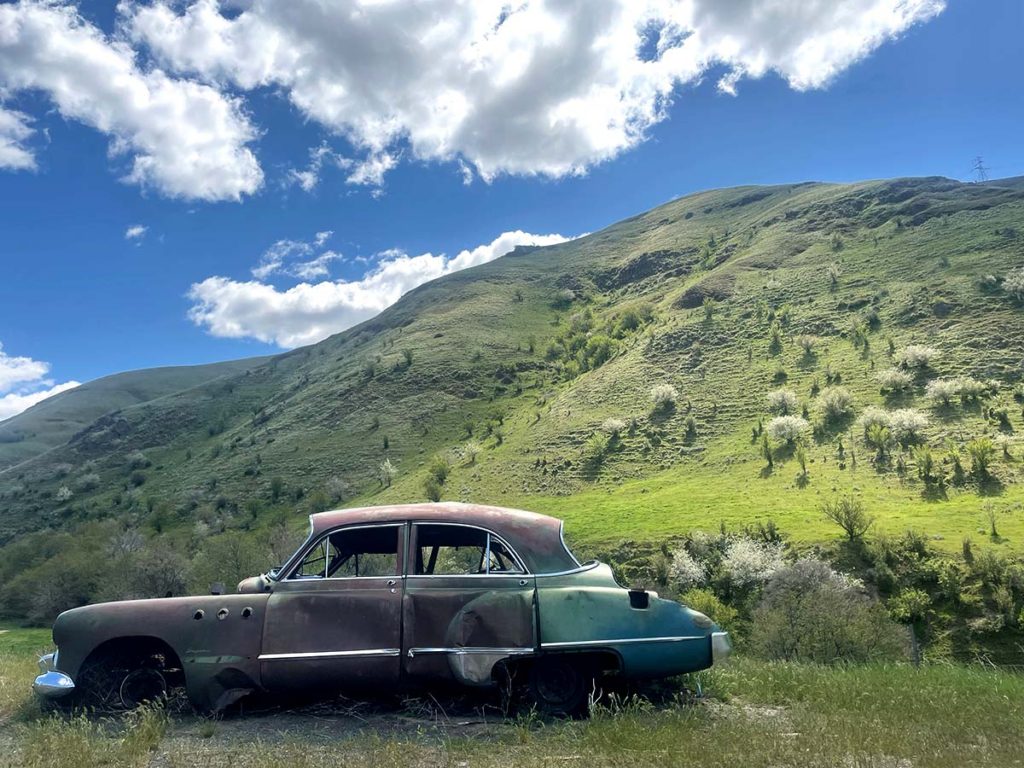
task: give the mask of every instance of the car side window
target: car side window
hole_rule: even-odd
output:
[[[466,526],[421,524],[416,526],[415,568],[411,571],[417,575],[473,575],[506,573],[515,574],[525,572],[517,559],[499,539],[483,530]]]
[[[400,526],[389,525],[351,529],[337,531],[322,539],[306,556],[302,562],[291,575],[291,579],[386,577],[399,575],[398,558]]]

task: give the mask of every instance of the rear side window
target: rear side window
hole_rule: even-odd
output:
[[[370,577],[389,577],[399,575],[398,559],[400,526],[379,526],[336,531],[318,542],[291,575],[291,579],[355,578]]]
[[[522,574],[525,570],[515,555],[500,539],[486,531],[466,526],[454,525],[417,524],[414,568],[409,570],[416,575],[451,575]]]

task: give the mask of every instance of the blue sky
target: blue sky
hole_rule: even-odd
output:
[[[1024,4],[1010,0],[919,0],[919,18],[847,41],[852,52],[808,61],[784,46],[802,33],[812,42],[851,24],[795,12],[791,24],[757,28],[742,18],[758,0],[735,0],[737,17],[688,22],[683,33],[704,46],[705,62],[674,64],[668,87],[652,74],[658,97],[609,108],[608,121],[633,120],[620,134],[576,128],[547,142],[547,117],[563,97],[542,79],[510,95],[500,110],[489,102],[511,79],[532,77],[528,70],[500,71],[478,91],[463,83],[457,63],[431,80],[482,114],[472,131],[446,117],[417,118],[428,105],[417,104],[416,61],[381,64],[356,44],[325,48],[322,79],[304,84],[278,59],[254,76],[246,61],[217,59],[187,36],[209,19],[194,9],[136,4],[118,18],[110,3],[82,3],[52,17],[52,8],[25,1],[0,7],[0,399],[30,397],[64,381],[84,381],[121,370],[267,354],[354,323],[421,279],[485,260],[531,236],[590,232],[685,193],[729,185],[930,175],[969,179],[972,157],[983,154],[993,176],[1024,175],[1021,147]],[[81,100],[96,85],[96,104],[73,103],[59,90],[63,69],[79,68],[74,60],[49,60],[29,48],[31,36],[55,31],[86,47],[82,78],[111,51],[132,51],[134,74],[152,85],[157,67],[191,100],[190,82],[205,89],[201,106],[187,100],[182,116],[138,113],[107,99],[102,82],[84,82],[75,90]],[[361,67],[387,81],[360,100],[309,106],[308,93],[323,94],[336,64],[339,72]],[[235,123],[216,128],[225,158],[196,144],[216,165],[187,169],[188,135],[213,123],[187,124],[210,100]],[[304,34],[269,0],[222,13],[229,23],[252,21],[255,36]],[[557,39],[552,47],[566,46],[564,81],[586,95],[593,79],[611,76]],[[405,105],[408,133],[348,124],[378,115],[377,92]],[[369,28],[384,50],[413,19],[398,14]],[[303,189],[295,172],[310,172],[310,151],[328,147],[312,190]],[[352,296],[337,286],[383,264],[392,266]],[[258,279],[252,271],[281,240],[282,266]],[[739,53],[715,43],[734,27],[748,36]],[[23,46],[4,47],[4,24],[21,30]],[[139,156],[154,156],[153,166],[126,180]],[[3,168],[4,110],[17,118],[8,124],[8,167]],[[667,39],[674,20],[642,21]],[[894,0],[848,1],[848,7],[899,6]],[[300,283],[320,287],[314,293],[284,293]],[[394,165],[376,178],[367,160]],[[299,268],[328,252],[320,271]],[[736,72],[735,95],[726,92],[729,72]],[[326,312],[311,306],[318,301],[337,303]],[[472,36],[476,17],[457,33]],[[635,119],[637,104],[650,110]]]

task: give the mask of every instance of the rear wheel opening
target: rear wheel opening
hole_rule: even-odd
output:
[[[529,699],[541,714],[568,717],[577,717],[585,715],[588,711],[589,697],[594,686],[595,676],[592,666],[585,659],[568,656],[548,656],[537,660],[531,667],[529,679]]]

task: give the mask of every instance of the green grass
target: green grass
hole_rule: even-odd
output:
[[[95,766],[247,766],[257,768],[321,766],[631,766],[700,765],[712,766],[914,766],[918,768],[971,765],[1009,767],[1024,761],[1024,676],[977,666],[871,666],[836,668],[758,662],[743,658],[689,680],[702,685],[707,697],[700,702],[653,704],[643,699],[631,699],[600,710],[587,722],[544,722],[528,717],[507,721],[462,715],[449,718],[438,709],[428,718],[410,709],[355,718],[344,711],[253,716],[219,722],[150,710],[119,720],[37,714],[27,702],[27,673],[35,658],[25,650],[36,642],[38,635],[11,629],[0,656],[0,766],[91,768]]]

